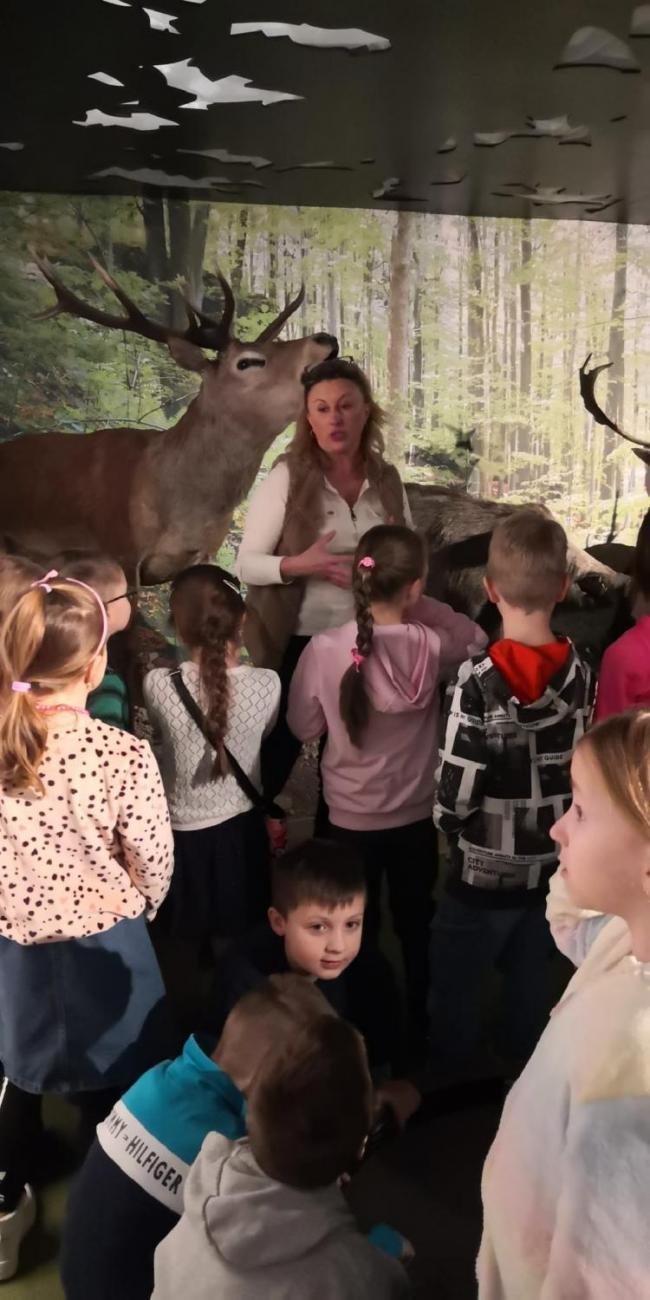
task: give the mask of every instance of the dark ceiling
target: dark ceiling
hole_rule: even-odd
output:
[[[140,193],[144,181],[161,181],[177,195],[281,204],[395,208],[433,212],[547,216],[650,223],[650,36],[629,36],[633,18],[650,33],[650,6],[621,0],[345,0],[263,3],[215,0],[109,0],[3,0],[1,49],[0,190],[102,193]],[[357,53],[298,44],[285,35],[230,34],[231,23],[321,24],[329,29],[357,28],[390,42],[390,49]],[[156,66],[190,60],[204,77],[198,91],[206,100],[221,92],[209,84],[226,77],[248,79],[250,86],[302,97],[276,102],[213,103],[195,110],[182,107],[197,95],[168,83]],[[93,109],[111,117],[150,113],[175,124],[142,131],[119,125],[79,125]],[[636,70],[584,65],[557,67],[572,36],[582,28],[604,29],[610,39],[583,33],[568,58],[615,60]],[[523,131],[501,143],[477,143],[475,136]],[[99,71],[123,84],[110,86],[88,76]],[[231,156],[269,160],[265,167],[233,161]],[[224,150],[226,161],[190,151]],[[154,28],[172,24],[179,34]]]

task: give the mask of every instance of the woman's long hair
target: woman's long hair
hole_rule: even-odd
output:
[[[0,778],[16,790],[31,789],[44,793],[39,771],[47,740],[47,723],[36,705],[47,701],[47,696],[70,685],[82,676],[89,663],[102,646],[104,627],[98,600],[92,592],[58,577],[48,579],[48,587],[31,585],[33,566],[29,565],[18,590],[15,570],[12,579],[14,600],[11,609],[2,600],[2,621],[0,625]]]
[[[212,776],[223,777],[229,770],[225,749],[225,738],[228,726],[229,691],[227,665],[228,643],[236,643],[240,635],[245,610],[237,579],[217,565],[200,564],[184,570],[174,578],[171,589],[170,608],[174,627],[183,644],[192,651],[200,651],[199,674],[209,739],[215,751]]]
[[[426,554],[423,540],[417,533],[406,527],[395,525],[379,525],[369,530],[359,541],[353,561],[352,590],[354,599],[357,625],[356,643],[351,653],[356,657],[341,679],[339,703],[341,716],[352,744],[359,748],[370,717],[370,703],[364,682],[364,665],[372,653],[374,627],[371,606],[374,602],[389,602],[396,599],[403,590],[426,574]],[[364,565],[364,559],[372,562]]]

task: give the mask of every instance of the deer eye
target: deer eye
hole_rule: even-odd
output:
[[[263,358],[254,358],[250,357],[248,358],[242,358],[236,363],[236,367],[239,371],[243,371],[251,367],[257,366],[258,367],[264,367],[266,363]]]

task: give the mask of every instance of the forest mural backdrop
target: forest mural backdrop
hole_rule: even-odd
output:
[[[98,258],[148,311],[186,326],[180,289],[209,312],[219,312],[217,265],[229,276],[238,299],[240,338],[253,336],[304,279],[307,299],[288,331],[325,329],[339,336],[342,354],[351,355],[369,372],[388,414],[388,452],[410,478],[468,485],[471,491],[547,501],[581,542],[601,540],[608,532],[617,495],[617,537],[631,542],[647,502],[642,465],[620,438],[592,423],[580,402],[577,372],[588,351],[615,363],[599,382],[599,399],[609,414],[637,437],[650,438],[650,233],[647,227],[575,222],[456,217],[354,210],[189,203],[161,198],[88,198],[4,194],[0,196],[0,439],[35,430],[62,428],[77,437],[96,427],[134,425],[163,427],[174,422],[193,391],[193,378],[177,368],[164,347],[67,318],[42,323],[33,317],[54,301],[30,256],[30,245],[57,262],[65,281],[83,297],[115,304],[88,264],[88,252]],[[242,519],[240,511],[222,558],[230,561]],[[267,456],[267,467],[281,448],[282,439]]]

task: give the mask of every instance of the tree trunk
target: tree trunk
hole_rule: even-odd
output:
[[[147,275],[151,282],[158,285],[169,278],[168,256],[166,242],[164,200],[160,195],[144,197],[142,205],[142,212],[145,236],[145,255]],[[171,309],[168,316],[171,324]]]
[[[233,252],[233,260],[230,273],[230,281],[235,297],[240,293],[242,282],[244,261],[246,252],[249,218],[248,208],[242,207],[239,214],[240,230]]]
[[[628,226],[622,223],[616,226],[615,262],[608,348],[609,359],[612,364],[608,372],[607,399],[607,413],[613,422],[620,425],[624,424],[624,336],[627,277],[627,252]],[[603,433],[603,477],[608,489],[607,495],[613,497],[616,489],[617,474],[616,465],[609,460],[610,455],[620,445],[618,436],[605,427]]]
[[[479,219],[470,216],[467,227],[469,239],[468,292],[468,345],[469,381],[468,385],[472,426],[482,425],[481,454],[485,461],[489,460],[490,450],[490,430],[485,421],[484,360],[484,310],[482,297],[483,285],[482,262],[479,240]],[[480,492],[486,494],[491,473],[486,465],[481,474]]]
[[[204,261],[209,222],[210,208],[210,203],[198,203],[194,205],[191,232],[189,260],[189,295],[191,302],[200,309],[203,303],[203,283]]]
[[[423,355],[422,328],[422,299],[419,263],[415,254],[414,258],[415,282],[413,304],[413,336],[412,369],[413,415],[414,426],[417,431],[422,430],[424,423]]]
[[[409,350],[409,318],[411,271],[413,256],[415,226],[413,213],[401,211],[397,215],[391,243],[389,323],[389,354],[388,363],[389,411],[390,415],[388,439],[389,458],[396,464],[400,464],[403,458],[406,434]]]
[[[171,302],[173,327],[183,329],[188,325],[183,298],[189,287],[191,235],[191,209],[186,201],[169,199],[168,205],[169,247],[169,279],[180,282],[172,289]]]

